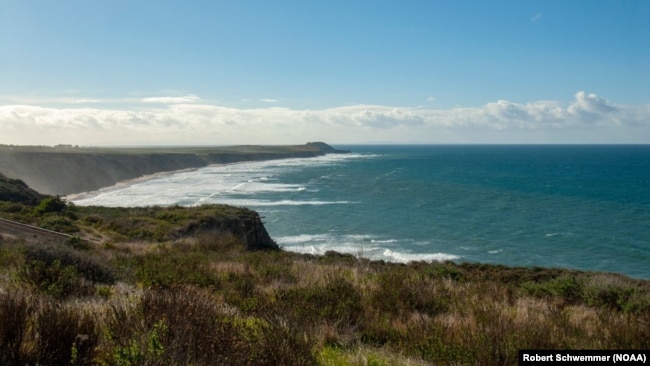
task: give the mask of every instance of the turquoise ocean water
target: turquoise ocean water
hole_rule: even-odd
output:
[[[260,213],[271,236],[286,250],[318,254],[333,250],[394,262],[417,260],[454,260],[522,266],[559,267],[614,272],[650,279],[650,145],[620,146],[516,145],[380,146],[337,146],[351,150],[352,154],[225,165],[167,174],[106,189],[73,199],[76,204],[118,206],[224,203],[253,208]]]

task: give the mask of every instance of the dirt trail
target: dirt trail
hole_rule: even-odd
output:
[[[0,218],[0,234],[12,238],[17,238],[32,242],[62,242],[71,237],[71,235],[50,230],[45,229],[30,225],[25,224],[18,222]]]

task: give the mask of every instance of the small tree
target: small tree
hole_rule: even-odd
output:
[[[40,201],[39,205],[35,208],[35,212],[40,215],[47,213],[54,212],[59,216],[65,211],[66,207],[66,203],[58,196],[54,197],[48,197]]]

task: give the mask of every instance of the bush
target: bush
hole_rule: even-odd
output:
[[[318,322],[337,324],[344,326],[353,326],[359,323],[362,312],[362,298],[358,290],[347,279],[333,276],[328,278],[324,286],[313,285],[303,288],[292,288],[284,290],[279,290],[276,296],[278,306],[286,312],[297,322],[303,324],[314,324]]]
[[[79,231],[78,227],[74,223],[73,221],[68,218],[60,216],[47,216],[40,221],[40,227],[49,230],[65,233],[75,233]]]
[[[7,268],[22,265],[24,261],[24,257],[22,253],[19,248],[15,247],[13,241],[5,241],[0,234],[0,268]]]
[[[35,260],[43,262],[48,265],[55,261],[59,261],[61,265],[74,267],[78,274],[90,282],[107,283],[111,284],[115,282],[115,275],[112,268],[103,263],[89,252],[79,252],[68,247],[59,245],[52,245],[48,246],[42,245],[29,245],[25,247],[25,257],[27,261]]]
[[[84,365],[91,364],[96,353],[100,338],[99,329],[93,316],[73,305],[65,305],[60,302],[49,297],[40,297],[21,291],[0,295],[0,356],[0,364],[7,365],[35,364],[46,365]]]
[[[523,283],[522,288],[528,293],[536,297],[557,297],[562,299],[563,301],[574,304],[582,302],[583,298],[583,289],[584,285],[583,281],[574,276],[561,276],[541,283],[531,282]]]
[[[4,201],[0,201],[0,212],[13,213],[18,213],[27,211],[31,211],[28,207],[23,204],[19,203]]]
[[[79,237],[79,236],[75,235],[66,239],[63,244],[74,249],[81,250],[87,250],[91,248],[90,244],[87,242],[83,240]]]
[[[70,265],[62,265],[58,259],[49,264],[38,260],[31,260],[19,272],[19,278],[24,282],[28,283],[35,288],[44,293],[56,297],[83,296],[87,296],[94,293],[94,289],[91,284],[79,277],[76,268]]]
[[[33,361],[37,364],[66,365],[89,365],[95,356],[96,348],[99,342],[100,334],[95,320],[92,315],[69,306],[65,306],[59,302],[44,301],[39,310],[36,323],[37,331],[35,356]]]
[[[313,343],[301,332],[297,332],[279,319],[271,318],[245,318],[233,313],[206,290],[188,286],[180,286],[167,289],[152,289],[145,292],[139,306],[130,312],[124,313],[123,309],[117,308],[110,326],[115,344],[115,350],[110,363],[123,365],[150,364],[236,365],[313,365],[315,361],[312,352]]]
[[[171,247],[162,247],[158,253],[150,253],[135,257],[129,260],[135,267],[136,278],[143,286],[148,287],[156,286],[169,287],[174,285],[187,284],[202,286],[217,286],[220,282],[215,273],[209,271],[205,269],[206,257],[199,252],[193,251],[188,251]]]
[[[26,356],[23,349],[23,342],[27,339],[27,335],[29,328],[29,320],[33,311],[34,303],[33,299],[26,293],[22,291],[14,291],[7,293],[0,293],[0,325],[0,364],[22,364],[26,363]]]
[[[590,306],[599,307],[601,306],[616,310],[622,311],[626,313],[639,313],[650,312],[650,295],[642,293],[637,287],[622,285],[617,286],[613,285],[599,285],[586,287],[584,291],[584,296],[586,303]]]
[[[48,213],[56,213],[59,215],[65,211],[66,207],[66,203],[61,198],[57,196],[58,197],[48,197],[41,200],[39,204],[34,208],[35,212],[39,215],[42,215]]]
[[[377,289],[373,292],[371,302],[376,308],[384,312],[395,315],[403,314],[414,311],[433,316],[447,311],[449,306],[448,303],[449,294],[440,285],[437,281],[426,277],[408,267],[393,267],[385,270],[380,273],[377,279]]]

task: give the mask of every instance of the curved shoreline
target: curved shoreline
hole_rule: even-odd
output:
[[[201,169],[216,166],[225,166],[239,164],[244,164],[249,162],[260,161],[258,160],[247,160],[231,163],[215,164],[211,164],[204,166],[188,168],[170,171],[165,171],[148,174],[138,177],[119,181],[112,185],[89,191],[74,193],[63,196],[64,200],[71,201],[80,200],[95,196],[99,194],[109,192],[130,186],[139,183],[157,179],[159,178],[171,176],[179,173],[195,171]],[[272,160],[279,160],[284,158],[278,158]]]
[[[299,158],[314,157],[332,153],[347,153],[323,143],[308,143],[304,145],[270,146],[260,146],[256,145],[221,147],[182,147],[160,148],[86,148],[64,147],[17,147],[0,145],[0,171],[9,177],[22,180],[35,190],[44,194],[64,196],[99,190],[122,182],[158,174],[200,168],[215,164],[225,164],[252,161],[261,161],[288,158]]]
[[[194,171],[204,167],[198,167],[196,168],[189,168],[170,171],[166,171],[149,174],[138,177],[119,181],[112,185],[93,190],[65,195],[62,198],[69,202],[72,201],[85,199],[102,193],[109,192],[133,185],[139,183],[180,173]],[[219,165],[218,163],[213,165]]]

